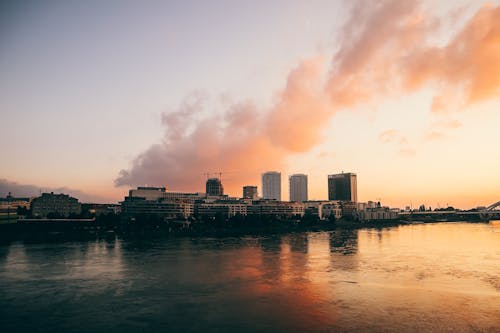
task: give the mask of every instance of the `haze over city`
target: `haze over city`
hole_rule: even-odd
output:
[[[359,201],[378,200],[395,207],[423,204],[470,208],[499,201],[500,160],[495,153],[495,144],[500,141],[500,1],[403,1],[295,1],[251,2],[217,1],[193,3],[179,2],[90,1],[80,2],[53,1],[36,3],[5,1],[0,4],[0,90],[2,157],[0,165],[0,196],[37,194],[40,190],[73,193],[84,201],[120,201],[132,186],[163,186],[176,191],[203,191],[207,173],[221,173],[226,193],[239,196],[243,185],[259,185],[262,172],[277,170],[285,176],[301,172],[309,176],[309,199],[327,199],[327,174],[357,172]],[[283,193],[289,192],[284,181]]]

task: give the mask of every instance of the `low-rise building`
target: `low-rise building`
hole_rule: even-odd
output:
[[[287,202],[272,200],[254,200],[248,208],[248,214],[251,215],[268,215],[268,216],[272,215],[282,217],[303,216],[305,212],[305,207],[303,203],[293,202]]]
[[[103,204],[89,203],[85,203],[83,204],[82,205],[82,211],[85,215],[87,211],[88,213],[93,216],[97,216],[111,214],[119,214],[121,211],[121,206],[117,204]]]
[[[305,211],[313,215],[318,216],[319,220],[324,220],[329,219],[332,215],[337,220],[342,217],[342,209],[341,205],[339,201],[308,201],[304,203],[305,207]]]
[[[15,197],[9,192],[7,196],[4,198],[0,198],[0,212],[11,210],[10,211],[16,210],[19,207],[23,207],[29,209],[30,207],[30,198],[28,197]]]
[[[356,218],[357,214],[357,203],[352,201],[338,201],[341,207],[342,211],[342,217],[347,219]]]
[[[361,221],[367,221],[365,222],[373,221],[396,220],[399,216],[399,212],[396,210],[389,209],[388,207],[380,207],[378,208],[367,208],[366,210],[358,212],[358,216]]]
[[[247,209],[248,205],[242,201],[237,201],[221,200],[212,202],[202,200],[204,201],[197,202],[195,206],[195,214],[197,217],[201,217],[205,216],[214,217],[218,214],[220,214],[225,217],[228,218],[238,215],[247,216]]]
[[[206,197],[206,193],[193,193],[177,192],[173,192],[167,191],[166,187],[139,187],[136,189],[131,189],[129,192],[129,197],[141,197],[147,200],[152,200],[152,201],[160,199],[185,199],[193,201]]]
[[[39,197],[32,199],[31,205],[32,215],[36,217],[46,217],[50,214],[56,214],[65,217],[72,215],[79,215],[81,212],[81,205],[77,199],[65,194],[55,194],[53,192],[49,193],[44,193]]]
[[[166,219],[170,219],[187,218],[193,215],[194,209],[194,204],[186,200],[172,199],[167,199],[147,200],[142,197],[133,197],[127,196],[121,204],[122,215],[124,219],[138,218],[148,216],[154,216]]]
[[[343,213],[341,204],[337,201],[329,201],[321,204],[320,207],[319,211],[320,215],[319,214],[320,219],[329,219],[333,217],[336,221],[343,217]]]

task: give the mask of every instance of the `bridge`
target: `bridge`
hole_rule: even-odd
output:
[[[499,201],[495,203],[487,207],[486,207],[484,211],[488,212],[498,210],[500,210],[500,201]]]
[[[419,217],[427,216],[444,217],[448,216],[457,218],[461,216],[465,217],[469,217],[473,218],[476,217],[482,220],[496,219],[500,219],[500,201],[495,203],[481,209],[477,209],[465,211],[457,210],[446,210],[424,211],[403,211],[398,214],[402,217],[407,217],[411,218],[412,216],[416,217],[421,216]]]

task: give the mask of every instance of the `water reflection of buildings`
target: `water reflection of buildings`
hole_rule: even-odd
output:
[[[303,278],[307,271],[308,253],[309,242],[307,233],[295,233],[283,237],[279,236],[261,238],[260,242],[262,262],[262,269],[263,275],[267,278],[272,278],[277,280],[286,281]]]
[[[357,269],[359,265],[358,250],[359,239],[358,230],[353,230],[343,229],[341,230],[337,230],[330,232],[329,236],[330,254],[331,264],[333,269],[345,270],[348,271]]]
[[[254,293],[267,298],[273,298],[279,300],[279,307],[272,305],[269,309],[273,314],[274,321],[286,324],[277,331],[317,331],[336,316],[335,309],[331,309],[324,300],[325,295],[333,291],[327,281],[329,262],[328,237],[326,233],[321,234],[293,233],[286,235],[260,239],[261,253],[261,263],[260,270],[268,289],[258,289],[256,284]],[[270,318],[266,313],[265,318]]]
[[[106,280],[110,283],[123,277],[123,266],[120,242],[116,237],[111,240],[99,240],[77,243],[46,242],[41,244],[37,243],[17,243],[10,245],[5,256],[4,264],[9,267],[8,275],[3,276],[31,280],[36,280],[39,275],[49,275],[54,284],[61,280],[83,279],[88,280],[98,280],[100,285],[104,285]]]
[[[263,278],[266,283],[271,283],[282,280],[281,279],[283,269],[282,264],[282,240],[281,236],[278,235],[274,236],[261,238],[259,242],[261,250],[261,264],[260,269]]]
[[[357,253],[358,249],[358,230],[341,229],[330,232],[330,238],[329,236],[330,244],[330,253],[338,253],[348,255]]]
[[[308,261],[309,263],[309,242],[307,233],[296,233],[290,235],[287,240],[289,245],[290,252],[289,259],[289,264],[288,275],[291,280],[295,283],[306,280],[309,272]]]
[[[294,280],[303,279],[307,273],[308,251],[308,237],[306,233],[298,233],[285,236],[264,237],[260,240],[261,254],[261,270],[265,279],[275,282],[279,281],[286,284]]]
[[[298,252],[307,254],[308,252],[308,235],[305,233],[299,233],[295,234],[291,234],[289,238],[290,250],[293,252]]]

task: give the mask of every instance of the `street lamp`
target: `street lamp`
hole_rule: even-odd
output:
[[[10,191],[7,196],[7,213],[8,217],[7,219],[7,223],[10,223],[10,204],[12,196]]]

